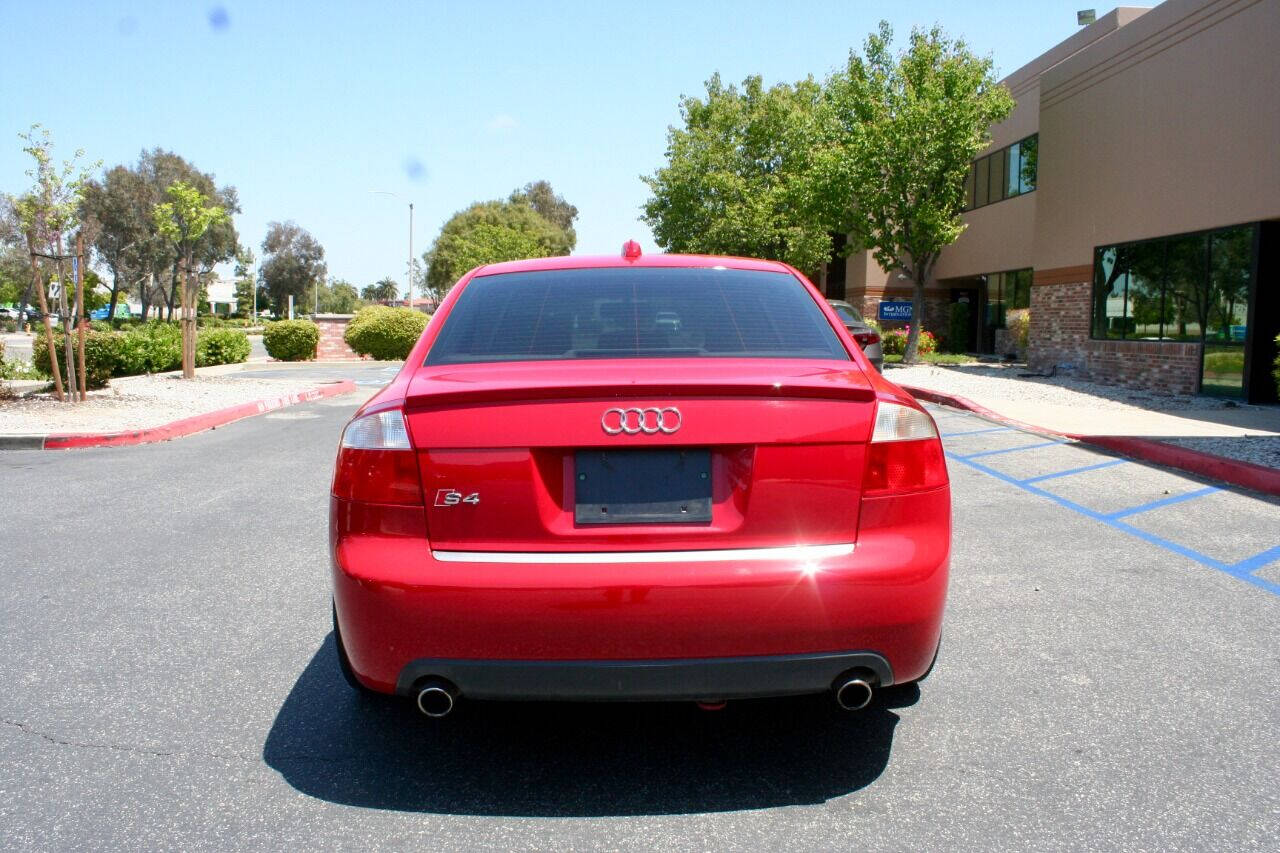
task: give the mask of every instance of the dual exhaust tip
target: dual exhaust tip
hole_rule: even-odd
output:
[[[456,686],[442,678],[428,678],[417,686],[416,704],[420,712],[428,717],[437,719],[445,717],[454,711],[459,693]],[[834,698],[838,706],[847,711],[854,711],[866,708],[873,699],[876,677],[856,674],[838,677],[832,687]],[[706,710],[718,710],[724,707],[724,702],[698,704]]]

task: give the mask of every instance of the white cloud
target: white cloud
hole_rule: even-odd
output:
[[[498,114],[489,119],[486,126],[490,131],[499,132],[508,132],[518,127],[519,123],[517,119],[510,115],[506,114]]]

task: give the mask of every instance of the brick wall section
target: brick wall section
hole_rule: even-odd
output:
[[[1031,314],[1027,363],[1032,371],[1045,372],[1056,366],[1074,365],[1075,374],[1094,381],[1147,390],[1180,394],[1197,394],[1201,355],[1200,344],[1179,342],[1091,340],[1089,336],[1091,309],[1091,284],[1088,280],[1062,281],[1063,277],[1081,279],[1081,268],[1070,268],[1073,274],[1063,275],[1054,271],[1038,272],[1031,293]]]
[[[317,361],[353,360],[362,359],[346,343],[343,336],[346,328],[353,315],[325,314],[314,317],[320,333],[316,357]]]

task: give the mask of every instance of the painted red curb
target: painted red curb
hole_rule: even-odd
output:
[[[972,412],[986,418],[1011,426],[1043,434],[1063,437],[1111,450],[1127,456],[1185,471],[1271,495],[1280,495],[1280,470],[1141,437],[1063,433],[1011,419],[963,397],[911,386],[900,385],[916,398]]]
[[[138,430],[110,433],[60,433],[45,436],[43,446],[45,450],[109,446],[126,446],[164,441],[211,429],[239,420],[299,403],[345,394],[356,390],[356,384],[349,379],[303,391],[254,401],[183,419],[159,426]]]

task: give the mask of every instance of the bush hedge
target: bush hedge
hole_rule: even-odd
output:
[[[902,355],[905,351],[907,338],[909,333],[909,327],[902,329],[889,330],[882,335],[882,347],[885,355]],[[918,342],[918,354],[930,354],[937,351],[937,340],[933,334],[926,330],[921,330]]]
[[[176,324],[152,321],[125,332],[90,331],[86,336],[86,357],[87,386],[94,389],[105,387],[110,378],[178,370],[181,365],[181,332]],[[202,366],[243,362],[250,355],[250,345],[246,334],[237,330],[204,330],[197,335],[196,364]],[[41,330],[33,343],[33,365],[38,370],[51,375],[45,332]],[[65,379],[66,369],[62,363],[63,339],[61,332],[55,332],[55,345],[58,349],[60,369]]]
[[[85,338],[85,369],[87,390],[105,388],[114,372],[117,361],[118,343],[116,334],[89,330]],[[48,333],[42,328],[33,340],[33,365],[38,371],[51,376],[53,372],[48,349]],[[65,386],[67,379],[67,367],[65,363],[64,334],[55,330],[53,338],[58,357],[59,367]]]
[[[118,346],[118,361],[115,376],[124,376],[164,372],[178,369],[181,365],[181,332],[178,325],[159,321],[150,321],[125,332],[118,333],[120,340]]]
[[[283,320],[267,323],[263,333],[265,349],[272,358],[285,361],[295,361],[310,360],[315,357],[319,336],[319,328],[311,320]]]
[[[200,367],[244,362],[248,359],[251,349],[247,335],[242,331],[234,329],[215,329],[199,330],[196,345],[196,366]]]
[[[360,309],[345,330],[344,339],[354,352],[380,360],[403,361],[425,328],[429,319],[427,315],[411,308],[379,306],[371,306]]]
[[[953,353],[964,353],[968,351],[969,336],[971,325],[970,303],[966,302],[951,303],[949,310],[948,327],[945,341],[947,351]]]

